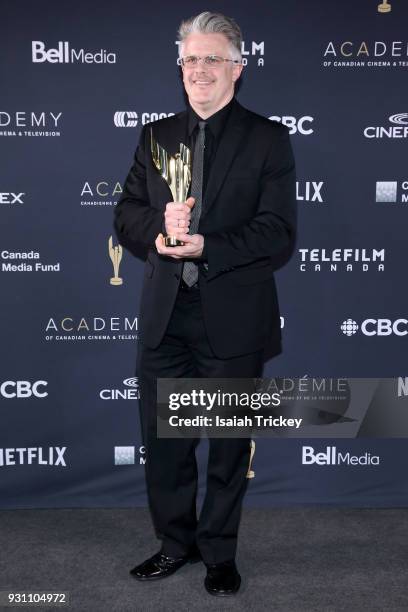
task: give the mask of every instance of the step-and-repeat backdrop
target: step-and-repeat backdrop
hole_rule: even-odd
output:
[[[266,376],[318,378],[361,377],[393,377],[384,402],[367,400],[356,414],[348,403],[335,423],[315,414],[313,437],[287,437],[283,434],[258,439],[246,504],[271,505],[312,503],[381,506],[405,505],[408,499],[407,458],[407,406],[408,303],[406,291],[408,195],[407,139],[408,135],[408,7],[402,0],[282,1],[188,2],[67,2],[3,0],[0,48],[0,174],[1,360],[0,499],[1,507],[104,506],[145,505],[144,453],[139,430],[138,389],[135,367],[140,325],[138,313],[143,263],[124,249],[117,268],[117,242],[113,229],[113,214],[143,125],[182,110],[185,105],[177,59],[177,28],[182,19],[208,9],[234,16],[242,28],[245,70],[237,97],[245,107],[289,126],[297,164],[297,195],[299,210],[299,236],[296,252],[288,265],[277,273],[283,329],[284,353],[266,364]],[[207,441],[200,445],[201,481]]]

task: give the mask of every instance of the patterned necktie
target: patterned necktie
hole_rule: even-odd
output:
[[[206,121],[198,121],[199,131],[196,141],[194,150],[193,167],[191,187],[191,197],[195,197],[195,203],[192,209],[190,222],[189,233],[193,234],[197,233],[202,207],[203,172],[204,164],[205,129]],[[182,277],[184,281],[189,287],[198,281],[198,268],[196,264],[190,261],[184,261]]]

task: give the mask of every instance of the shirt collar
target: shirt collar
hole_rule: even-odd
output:
[[[220,135],[225,124],[228,116],[235,102],[234,96],[231,101],[225,106],[205,120],[213,136],[217,139]],[[199,122],[203,120],[189,104],[188,109],[188,132],[190,137]]]

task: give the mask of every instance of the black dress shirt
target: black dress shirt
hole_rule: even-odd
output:
[[[206,119],[202,119],[193,109],[189,104],[188,110],[188,132],[186,144],[190,149],[193,157],[195,144],[199,129],[198,124],[199,121],[206,121],[205,136],[204,162],[203,183],[203,205],[204,203],[204,196],[211,170],[211,167],[229,115],[231,109],[235,102],[235,97],[228,104]],[[194,164],[194,158],[191,163]]]
[[[207,124],[205,128],[205,141],[204,158],[203,181],[203,192],[202,211],[205,205],[204,197],[210,174],[212,165],[229,115],[232,108],[235,103],[235,97],[225,106],[205,120]],[[194,163],[193,159],[195,144],[199,129],[198,122],[203,120],[189,104],[188,111],[188,132],[186,142],[192,153],[192,168]],[[191,261],[201,262],[207,261],[206,248],[205,243],[202,256]]]

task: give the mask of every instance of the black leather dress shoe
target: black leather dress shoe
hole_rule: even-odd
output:
[[[130,573],[136,579],[143,581],[153,580],[167,577],[174,573],[187,563],[195,563],[201,560],[200,554],[196,551],[184,557],[172,557],[165,555],[160,551],[153,556],[131,570]]]
[[[210,594],[218,596],[227,596],[235,594],[239,590],[241,582],[241,577],[237,570],[234,559],[228,561],[216,564],[206,564],[207,570],[207,575],[204,582],[205,588]]]

